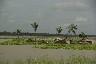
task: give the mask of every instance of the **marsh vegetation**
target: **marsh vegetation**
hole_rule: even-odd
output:
[[[62,57],[60,60],[53,59],[49,59],[48,57],[37,58],[39,57],[32,59],[31,58],[31,57],[28,58],[24,60],[20,60],[10,61],[7,60],[3,61],[5,60],[0,60],[0,64],[95,64],[96,62],[96,58],[93,59],[82,56],[72,56],[67,59],[63,59]]]

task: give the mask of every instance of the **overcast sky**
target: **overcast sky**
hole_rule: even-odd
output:
[[[35,21],[39,23],[39,27],[38,32],[42,32],[43,34],[43,32],[52,33],[56,33],[56,29],[57,25],[61,25],[62,27],[66,27],[68,25],[73,23],[78,25],[79,30],[80,30],[87,33],[88,34],[95,34],[96,36],[96,26],[95,28],[96,20],[95,22],[96,18],[96,7],[95,5],[96,1],[94,0],[0,0],[0,31],[5,31],[3,30],[12,31],[16,31],[17,28],[23,28],[23,31],[29,32],[33,32],[33,30],[31,26],[29,25]],[[62,32],[63,34],[64,32],[64,31]],[[65,30],[65,28],[63,29]]]

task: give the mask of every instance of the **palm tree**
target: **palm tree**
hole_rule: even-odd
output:
[[[63,29],[62,28],[60,25],[56,28],[56,30],[58,33],[59,35],[61,33]]]
[[[39,25],[35,22],[32,24],[30,25],[33,27],[35,34]],[[36,42],[36,38],[35,36],[35,40]]]
[[[30,25],[33,27],[35,34],[39,25],[35,22],[32,24]]]
[[[78,29],[77,26],[78,25],[71,24],[66,28],[68,29],[68,33],[74,33],[72,34],[76,35],[76,30]]]
[[[21,33],[21,30],[19,29],[17,29],[16,34],[17,32],[18,40]]]
[[[71,34],[71,33],[75,35],[76,35],[76,30],[78,29],[77,26],[78,25],[71,24],[66,28],[68,29],[68,33]],[[70,36],[69,39],[70,37],[70,43],[73,43],[73,38],[72,40]]]

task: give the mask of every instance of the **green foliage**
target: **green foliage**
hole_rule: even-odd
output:
[[[71,33],[76,34],[76,32],[77,28],[78,30],[77,25],[71,24],[66,28],[68,29],[68,33]]]
[[[36,32],[39,25],[35,22],[32,24],[31,25],[33,28],[35,32]]]
[[[23,45],[24,43],[24,39],[19,39],[21,38],[17,39],[14,39],[10,40],[0,43],[0,45]]]
[[[35,48],[48,49],[62,49],[60,48],[65,49],[66,49],[70,50],[68,49],[73,50],[96,50],[96,45],[92,45],[88,44],[84,45],[78,44],[62,44],[64,45],[58,44],[44,44],[46,45],[43,44],[41,45],[33,46],[33,49],[35,46]]]
[[[33,39],[29,38],[25,41],[28,42],[35,42]]]
[[[18,40],[21,33],[21,30],[19,29],[18,28],[16,32],[17,34],[17,35]]]
[[[68,59],[66,60],[69,61],[65,63],[68,64],[95,64],[96,62],[96,60],[93,60],[89,58],[87,58],[83,56],[72,56]]]
[[[59,35],[61,33],[63,29],[62,28],[60,25],[56,28],[56,30],[58,33]]]
[[[59,49],[62,48],[62,49],[73,49],[73,50],[96,50],[96,44],[79,44],[79,43],[77,39],[76,40],[74,39],[73,39],[71,44],[65,44],[65,43],[63,43],[61,44],[61,42],[55,43],[53,41],[50,40],[39,40],[38,39],[35,41],[34,39],[28,38],[28,39],[20,38],[20,39],[12,39],[12,40],[4,41],[4,42],[0,42],[0,45],[32,45],[33,48],[42,48],[42,49]],[[77,41],[76,40],[77,40]],[[84,42],[83,43],[84,43]]]
[[[83,32],[82,31],[80,35],[79,33],[79,37],[83,39],[83,40],[88,36]]]
[[[19,29],[17,29],[16,33],[19,34],[21,33],[21,30]]]

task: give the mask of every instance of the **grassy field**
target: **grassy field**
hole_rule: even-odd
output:
[[[55,38],[53,37],[50,37],[46,38],[36,38],[36,40],[33,38],[29,39],[31,38],[25,38],[15,39],[17,38],[11,39],[0,39],[0,64],[96,64],[96,44],[78,44],[78,42],[76,42],[80,39],[78,38],[73,38],[73,39],[75,43],[73,44],[58,44],[54,43],[53,39]]]
[[[56,44],[49,45],[51,44],[44,44],[46,45],[42,44],[44,45],[34,45],[31,47],[35,48],[48,49],[61,49],[74,50],[96,50],[96,45],[92,45],[88,44],[84,45],[78,44],[73,45],[75,44],[66,44],[62,45]]]
[[[0,45],[32,45],[33,48],[37,48],[46,49],[62,49],[60,48],[65,49],[79,50],[96,50],[96,44],[78,44],[77,40],[80,38],[75,39],[74,43],[75,42],[76,43],[72,44],[55,44],[53,40],[51,39],[53,38],[50,38],[46,39],[48,38],[41,40],[43,39],[37,38],[36,41],[33,39],[28,38],[30,39],[27,38],[27,39],[20,38],[22,39],[0,39]]]
[[[63,63],[68,64],[96,64],[96,51],[94,50],[72,50],[56,49],[46,49],[32,48],[32,46],[28,45],[21,45],[23,46],[17,45],[11,46],[5,45],[7,46],[3,45],[5,46],[0,46],[0,64],[65,64]]]
[[[96,64],[96,58],[92,59],[84,57],[79,56],[75,57],[77,56],[72,56],[74,57],[71,57],[65,60],[64,59],[56,60],[51,59],[53,60],[51,60],[46,57],[44,58],[45,57],[41,58],[35,58],[33,59],[29,58],[25,60],[19,60],[11,61],[11,62],[7,60],[3,61],[1,59],[0,64]]]

